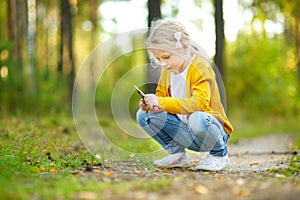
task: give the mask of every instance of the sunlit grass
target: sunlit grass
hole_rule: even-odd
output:
[[[109,134],[109,138],[116,148],[106,152],[101,152],[101,158],[96,158],[94,154],[89,153],[81,142],[76,130],[73,120],[70,116],[62,115],[53,115],[34,117],[30,116],[22,117],[3,117],[0,122],[0,199],[73,199],[82,193],[85,195],[92,195],[99,197],[108,190],[120,195],[131,190],[162,191],[170,187],[173,178],[163,177],[152,178],[138,177],[128,182],[120,177],[116,183],[109,177],[105,178],[103,172],[101,179],[97,175],[89,176],[83,175],[76,172],[84,169],[88,166],[92,166],[100,163],[105,169],[110,167],[110,163],[126,161],[133,162],[138,168],[146,168],[151,171],[155,168],[152,161],[156,158],[162,156],[164,152],[156,142],[149,138],[141,140],[127,135],[117,126],[113,119],[107,118],[101,118],[99,121],[106,134]],[[235,142],[241,139],[258,136],[265,134],[288,133],[293,133],[297,135],[296,140],[295,147],[299,146],[299,127],[297,119],[289,119],[277,117],[265,117],[263,121],[258,117],[252,117],[235,113],[231,113],[230,117],[235,127],[235,131],[231,138],[231,142]]]
[[[230,139],[231,142],[236,142],[242,139],[255,137],[270,134],[294,134],[295,138],[294,148],[299,149],[300,145],[300,130],[299,121],[300,121],[299,117],[287,116],[274,116],[270,114],[262,113],[261,114],[258,110],[256,114],[250,111],[249,112],[238,109],[239,110],[233,110],[229,113],[229,117],[233,125],[235,130],[232,135]]]
[[[162,182],[159,180],[151,179],[147,184],[141,185],[145,180],[139,177],[129,183],[121,179],[117,182],[112,182],[110,178],[95,180],[97,176],[90,178],[73,172],[86,169],[87,166],[92,166],[99,163],[104,167],[109,167],[109,162],[124,161],[130,161],[135,162],[137,166],[145,167],[151,170],[153,166],[151,154],[139,154],[142,152],[157,151],[159,148],[157,144],[149,139],[143,141],[139,141],[132,139],[122,132],[115,124],[112,119],[99,120],[105,124],[105,132],[112,133],[111,139],[121,151],[117,151],[101,152],[101,158],[95,158],[95,156],[87,151],[81,142],[75,128],[72,118],[64,115],[55,115],[57,116],[39,117],[4,117],[0,122],[0,199],[32,199],[36,198],[49,199],[72,199],[82,192],[87,191],[101,199],[102,193],[108,190],[117,194],[127,193],[129,189],[157,190],[168,187],[170,181],[166,180]]]

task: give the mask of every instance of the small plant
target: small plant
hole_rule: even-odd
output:
[[[298,176],[300,173],[300,157],[299,155],[295,155],[291,160],[288,168],[274,168],[268,169],[266,170],[272,173],[275,173],[278,177],[283,178],[291,176]]]

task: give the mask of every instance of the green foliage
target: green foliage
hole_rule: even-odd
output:
[[[11,54],[12,43],[5,43],[0,45],[0,70],[7,70],[7,72],[0,75],[0,86],[1,84],[0,97],[1,100],[0,109],[2,113],[25,113],[32,114],[41,113],[70,112],[71,106],[71,96],[68,77],[64,75],[60,75],[54,70],[50,70],[47,68],[42,68],[38,70],[33,74],[29,74],[25,65],[19,62],[14,61]]]
[[[257,112],[256,113],[245,109],[237,108],[239,109],[230,109],[230,119],[234,126],[235,130],[231,138],[230,137],[230,142],[237,142],[242,139],[249,138],[258,137],[263,135],[272,134],[293,133],[295,136],[294,149],[299,149],[300,145],[300,134],[298,134],[300,131],[299,123],[299,119],[294,117],[280,116],[274,116],[273,114]]]
[[[229,44],[227,54],[227,68],[226,81],[228,101],[228,105],[240,105],[246,108],[248,112],[256,112],[273,114],[278,115],[290,115],[299,114],[299,97],[297,85],[296,66],[295,56],[290,47],[286,45],[283,39],[279,37],[275,37],[271,39],[265,38],[261,38],[261,36],[256,34],[240,34],[235,44]]]

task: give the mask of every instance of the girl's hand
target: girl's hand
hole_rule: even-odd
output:
[[[150,106],[146,104],[145,104],[143,99],[140,99],[139,104],[140,108],[144,111],[148,112],[150,110]]]
[[[150,106],[151,109],[153,109],[153,107],[158,106],[158,99],[156,95],[152,94],[146,94],[144,98],[145,103]]]

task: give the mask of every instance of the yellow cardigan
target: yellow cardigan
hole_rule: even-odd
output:
[[[169,90],[170,86],[170,71],[163,68],[161,74],[156,91],[156,96],[158,96],[158,106],[163,110],[169,113],[174,114],[185,114],[188,116],[192,113],[196,111],[200,111],[208,113],[212,115],[218,119],[223,125],[226,132],[231,135],[233,131],[233,127],[229,121],[227,117],[221,102],[220,97],[219,91],[216,80],[214,72],[209,63],[205,59],[198,55],[196,55],[192,61],[190,65],[187,73],[186,82],[186,98],[175,98],[171,97]]]

